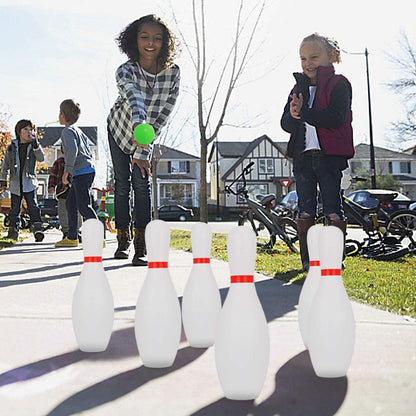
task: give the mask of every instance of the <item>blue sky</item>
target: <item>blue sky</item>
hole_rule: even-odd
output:
[[[175,12],[184,33],[191,33],[190,0],[154,1],[150,6],[136,0],[121,0],[117,2],[83,1],[60,2],[48,0],[0,0],[0,32],[2,43],[0,58],[0,110],[11,114],[10,127],[21,118],[31,118],[39,127],[57,119],[59,103],[66,98],[72,97],[80,101],[83,111],[78,125],[98,125],[100,138],[105,141],[105,117],[117,94],[114,78],[115,69],[126,59],[118,51],[114,38],[124,26],[140,16],[153,12],[161,16],[173,26],[171,6]],[[333,1],[325,0],[312,2],[301,0],[284,1],[272,0],[269,5],[255,44],[255,49],[244,79],[249,82],[237,90],[232,103],[228,121],[233,125],[252,120],[256,128],[248,129],[224,128],[220,133],[220,140],[250,140],[267,133],[273,140],[284,141],[289,138],[279,127],[280,116],[293,80],[291,73],[300,70],[298,47],[302,38],[315,31],[332,36],[340,42],[342,49],[362,53],[367,46],[370,53],[370,69],[373,111],[374,139],[376,145],[389,146],[389,124],[404,115],[398,98],[386,89],[383,83],[399,76],[385,56],[385,51],[394,52],[402,29],[416,43],[416,30],[414,24],[414,0],[370,2],[354,0],[335,6]],[[355,143],[368,142],[368,114],[364,56],[344,55],[343,62],[335,69],[349,78],[353,86],[353,102]],[[234,1],[208,0],[207,24],[210,29],[207,52],[213,56],[214,67],[227,47],[233,33],[229,18],[235,14]],[[194,86],[194,72],[185,48],[178,62],[181,68],[183,97],[177,118],[182,120],[195,113],[195,101],[188,93]],[[182,143],[177,146],[183,150],[194,154],[198,153],[198,139],[195,124],[189,121],[181,134]]]

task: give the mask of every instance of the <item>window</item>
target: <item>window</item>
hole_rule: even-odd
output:
[[[169,173],[176,174],[184,174],[189,173],[189,161],[170,161],[168,164],[168,169]]]
[[[274,173],[274,160],[272,159],[259,159],[258,162],[258,168],[259,174],[270,174]]]
[[[254,184],[250,185],[247,185],[247,188],[250,199],[257,200],[257,195],[264,195],[268,194],[268,185],[266,184]],[[237,203],[244,203],[246,202],[245,198],[241,195],[238,195],[237,199]],[[240,188],[243,184],[239,184]]]
[[[400,173],[405,174],[410,174],[411,172],[411,167],[410,162],[400,162]]]
[[[174,201],[180,204],[184,205],[188,204],[192,204],[193,190],[193,184],[162,184],[160,188],[160,196],[162,204],[172,203]]]
[[[389,173],[392,174],[410,174],[411,172],[411,163],[409,162],[389,162]]]

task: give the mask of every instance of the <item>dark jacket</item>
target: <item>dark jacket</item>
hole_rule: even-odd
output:
[[[293,157],[302,153],[305,148],[305,121],[316,128],[321,148],[325,154],[344,156],[351,158],[354,154],[351,105],[352,95],[352,89],[350,83],[344,76],[336,74],[332,65],[318,68],[316,95],[311,109],[308,107],[310,79],[304,73],[294,73],[296,84],[290,93],[303,94],[303,106],[300,114],[301,120],[295,119],[290,115],[290,96],[285,107],[281,120],[281,125],[283,129],[291,134],[287,149],[287,157]]]

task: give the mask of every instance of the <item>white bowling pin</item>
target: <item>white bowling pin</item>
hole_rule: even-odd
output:
[[[168,270],[168,260],[170,237],[170,228],[163,220],[155,220],[146,225],[145,236],[148,261],[148,271],[137,301],[135,316],[135,334],[138,350],[145,367],[161,368],[168,367],[172,365],[176,356],[180,340],[181,328],[181,314],[179,301]]]
[[[106,350],[110,339],[113,326],[114,312],[114,308],[112,292],[105,273],[102,263],[103,235],[103,224],[97,219],[87,219],[82,226],[82,238],[83,244],[84,264],[73,296],[72,311],[72,321],[75,334],[80,350],[88,352],[98,352]]]
[[[269,361],[269,334],[266,319],[254,285],[254,271],[256,251],[256,238],[254,233],[249,227],[236,227],[229,232],[227,244],[231,281],[230,288],[219,317],[215,345],[215,353],[217,373],[226,398],[236,400],[251,400],[257,398],[264,384]]]
[[[319,236],[320,232],[323,227],[322,225],[314,225],[308,230],[307,237],[307,243],[309,256],[310,260],[309,265],[309,270],[301,291],[298,304],[298,319],[299,327],[305,348],[308,348],[307,337],[309,329],[309,313],[312,302],[318,288],[321,276],[321,271],[319,257]]]
[[[205,348],[213,345],[215,340],[215,336],[219,313],[221,309],[221,300],[218,288],[210,263],[212,233],[208,224],[200,222],[196,224],[192,227],[191,238],[193,258],[193,265],[183,293],[182,306],[182,315],[184,330],[190,346],[200,348]]]
[[[352,307],[343,284],[341,272],[344,240],[344,236],[341,230],[334,226],[325,226],[320,233],[319,255],[321,266],[321,277],[318,289],[311,305],[308,338],[308,346],[313,367],[317,376],[329,378],[345,376],[351,362],[355,339],[355,324]]]

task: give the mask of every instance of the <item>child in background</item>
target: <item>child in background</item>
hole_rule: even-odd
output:
[[[58,202],[58,215],[59,221],[63,235],[63,239],[67,236],[68,230],[68,216],[66,206],[66,199],[68,195],[70,186],[67,184],[63,184],[62,179],[64,171],[65,163],[64,156],[63,154],[55,160],[53,165],[51,169],[48,184],[48,191],[49,195],[53,195],[55,193],[56,198]],[[80,228],[82,224],[82,219],[81,215],[78,215],[78,228]]]
[[[116,78],[119,95],[108,116],[108,137],[115,177],[115,197],[114,204],[118,246],[113,258],[127,259],[131,240],[130,231],[131,224],[130,193],[132,187],[134,192],[134,244],[135,252],[132,263],[135,266],[145,266],[148,262],[143,258],[146,254],[145,243],[145,229],[151,218],[150,183],[149,185],[150,171],[151,145],[143,146],[137,144],[133,137],[134,128],[141,123],[147,123],[153,126],[156,139],[167,121],[175,105],[179,91],[180,71],[174,60],[177,53],[177,43],[175,37],[166,24],[155,15],[147,15],[129,24],[116,39],[121,51],[127,55],[128,61],[122,64],[116,71]]]
[[[340,186],[343,170],[347,168],[347,159],[354,156],[351,103],[352,99],[352,89],[349,81],[343,76],[335,73],[333,64],[341,61],[339,44],[335,41],[315,33],[303,39],[300,46],[300,56],[303,73],[294,73],[296,84],[290,94],[281,119],[281,127],[290,134],[286,156],[293,158],[293,169],[295,178],[299,212],[297,222],[302,265],[306,272],[309,268],[309,258],[306,239],[307,231],[315,222],[317,207],[317,184],[321,193],[324,213],[326,218],[326,224],[337,226],[346,234],[347,223],[343,212]]]
[[[71,180],[71,185],[66,200],[66,207],[68,215],[68,231],[67,236],[60,241],[55,243],[55,247],[77,247],[79,242],[78,237],[78,212],[80,212],[84,220],[92,218],[97,218],[96,214],[91,204],[90,191],[95,175],[95,169],[93,163],[92,154],[88,144],[88,137],[78,128],[74,126],[79,117],[81,112],[80,105],[69,99],[63,101],[60,106],[59,118],[60,124],[65,125],[61,135],[62,147],[64,155],[64,172],[62,176],[62,183],[68,186]]]
[[[31,228],[36,242],[41,242],[44,237],[40,209],[37,204],[36,191],[38,184],[36,173],[36,161],[42,162],[44,159],[44,153],[36,137],[35,125],[29,120],[23,119],[18,122],[15,127],[15,133],[16,137],[7,148],[1,170],[0,179],[0,186],[1,190],[5,190],[7,186],[7,178],[9,175],[9,188],[11,195],[11,208],[9,216],[10,222],[7,238],[18,240],[21,223],[21,213],[23,198],[25,199],[31,224]]]

